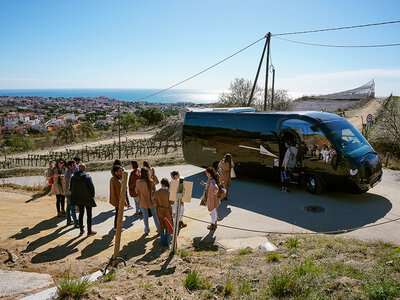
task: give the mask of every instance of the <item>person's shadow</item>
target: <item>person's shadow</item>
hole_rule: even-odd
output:
[[[131,258],[139,256],[145,254],[145,245],[149,242],[157,238],[159,236],[157,235],[150,237],[144,233],[138,240],[132,241],[127,244],[120,250],[119,255],[121,257],[125,259],[126,260],[130,260]]]
[[[34,235],[39,233],[42,231],[57,227],[58,223],[59,223],[66,220],[64,220],[56,216],[49,219],[45,220],[44,220],[37,224],[33,227],[32,228],[26,227],[22,229],[17,233],[10,237],[19,240],[20,240],[25,238],[31,235]]]
[[[211,230],[210,230],[208,234],[206,236],[202,237],[194,237],[193,240],[193,245],[194,249],[196,252],[205,251],[217,251],[219,246],[215,245],[215,242],[216,238],[214,235],[215,231]]]
[[[220,205],[219,205],[217,209],[218,215],[218,221],[221,221],[231,213],[231,208],[227,207],[229,202],[229,201],[222,200]]]
[[[149,272],[148,273],[147,275],[151,276],[160,277],[164,275],[169,275],[175,273],[176,267],[177,266],[175,266],[168,268],[169,263],[170,263],[174,256],[175,255],[171,253],[168,257],[167,259],[161,267],[160,270],[153,270]]]
[[[76,247],[76,246],[86,239],[84,238],[77,240],[79,236],[73,238],[64,244],[62,245],[57,245],[56,247],[50,248],[42,252],[35,255],[31,260],[32,263],[42,263],[55,261],[60,260],[66,257],[71,254],[75,253],[79,251]]]
[[[66,227],[61,227],[47,235],[41,237],[29,243],[26,249],[21,252],[25,253],[33,251],[42,246],[50,242],[71,231],[75,229],[71,227],[69,229],[62,231]]]
[[[105,250],[106,250],[112,246],[112,242],[114,238],[114,234],[106,234],[108,235],[103,235],[101,239],[94,239],[92,243],[88,245],[83,249],[82,248],[81,255],[75,259],[80,260],[88,258],[98,254]]]
[[[115,216],[115,212],[114,210],[110,210],[110,211],[101,212],[101,213],[92,218],[92,224],[94,225],[99,224],[104,222],[110,218]]]

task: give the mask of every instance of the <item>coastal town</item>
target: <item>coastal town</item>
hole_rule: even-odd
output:
[[[20,97],[0,96],[0,134],[3,136],[9,136],[18,133],[26,134],[32,132],[49,132],[54,131],[65,124],[66,120],[72,120],[77,127],[80,122],[89,121],[93,122],[93,126],[96,128],[106,127],[114,124],[119,109],[120,113],[134,113],[138,111],[152,107],[156,107],[167,115],[177,114],[186,107],[197,105],[189,102],[169,103],[131,102],[121,101],[102,96],[96,97],[55,98],[51,97]]]

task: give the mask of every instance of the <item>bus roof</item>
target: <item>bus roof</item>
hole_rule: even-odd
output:
[[[267,112],[257,112],[251,108],[244,107],[242,108],[225,108],[225,110],[209,109],[202,109],[190,111],[190,113],[211,114],[227,114],[238,113],[246,115],[268,115],[277,117],[286,116],[305,116],[316,120],[320,122],[330,121],[342,119],[342,117],[336,114],[324,112],[312,111],[289,111]]]

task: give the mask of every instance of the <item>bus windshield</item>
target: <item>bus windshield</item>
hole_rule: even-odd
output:
[[[337,120],[329,122],[324,122],[324,123],[328,129],[329,135],[334,143],[339,148],[343,155],[356,157],[374,151],[368,142],[360,132],[350,123],[344,119],[342,120]]]

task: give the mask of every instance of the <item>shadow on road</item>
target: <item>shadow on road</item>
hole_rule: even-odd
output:
[[[307,192],[304,188],[297,185],[290,185],[291,192],[286,194],[281,193],[280,188],[280,184],[273,183],[259,179],[251,178],[237,178],[232,181],[232,185],[229,191],[229,201],[222,201],[222,209],[217,212],[224,218],[229,219],[225,211],[229,207],[237,207],[301,227],[305,229],[317,232],[323,232],[358,228],[367,224],[373,223],[382,218],[391,210],[392,206],[391,202],[385,197],[368,192],[363,194],[350,194],[327,191],[321,195],[313,195]],[[205,180],[204,172],[201,172],[185,178],[185,180],[194,182],[192,198],[200,198],[204,188],[198,183],[198,179]],[[304,209],[308,206],[318,206],[324,208],[324,213],[309,212]],[[239,224],[242,228],[245,223],[245,228],[252,228],[246,219]]]
[[[44,230],[46,230],[57,227],[58,223],[66,221],[62,218],[61,218],[54,216],[54,217],[42,221],[31,228],[26,227],[22,229],[16,234],[15,234],[9,238],[15,238],[13,239],[19,240],[23,239],[29,236],[37,234]]]

